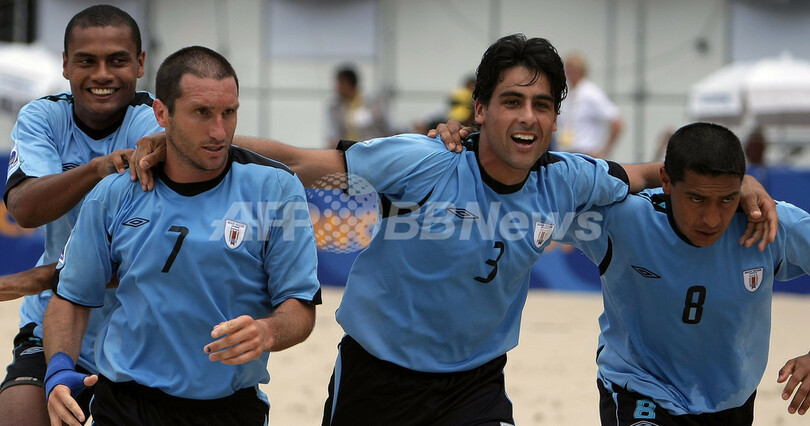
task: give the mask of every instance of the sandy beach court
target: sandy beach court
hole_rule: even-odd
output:
[[[598,330],[597,318],[601,310],[601,296],[595,293],[578,293],[532,290],[525,309],[519,346],[509,353],[506,370],[507,390],[515,406],[516,425],[553,425],[598,426],[595,353]],[[270,355],[271,383],[262,387],[269,395],[272,406],[269,424],[281,426],[319,425],[329,379],[336,355],[336,346],[343,332],[333,319],[343,288],[324,287],[323,304],[319,309],[315,330],[306,342],[287,350]],[[777,373],[786,360],[810,351],[810,342],[803,324],[810,314],[810,296],[779,294],[774,297],[772,342],[768,367],[758,391],[754,424],[758,426],[810,425],[810,417],[787,414],[787,404],[780,396],[783,386],[776,383]],[[0,363],[4,366],[10,362],[13,337],[17,330],[19,301],[0,303]]]

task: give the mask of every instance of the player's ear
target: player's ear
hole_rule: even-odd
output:
[[[62,58],[63,62],[62,66],[63,68],[62,73],[63,77],[67,80],[69,80],[68,69],[68,58],[66,53],[62,51]]]
[[[138,68],[137,74],[137,78],[142,78],[145,72],[144,68],[145,58],[145,52],[146,51],[142,50],[141,51],[137,56]]]
[[[168,117],[169,116],[168,107],[159,99],[155,99],[153,102],[153,110],[157,121],[159,125],[165,128],[167,127]]]
[[[660,174],[661,178],[662,188],[665,194],[671,194],[671,180],[666,171],[663,165],[660,169]]]
[[[486,106],[478,100],[475,100],[474,109],[474,119],[476,123],[480,125],[484,124],[485,118],[484,114],[485,112]]]

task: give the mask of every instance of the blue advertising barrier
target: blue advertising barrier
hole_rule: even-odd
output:
[[[341,286],[345,284],[352,263],[357,255],[356,244],[340,245],[337,230],[344,228],[343,234],[347,234],[354,242],[367,241],[368,235],[351,235],[353,231],[364,231],[370,233],[368,218],[374,206],[366,199],[353,197],[349,199],[328,191],[307,189],[308,200],[317,212],[313,212],[313,220],[319,245],[319,264],[318,277],[323,285]],[[530,286],[534,288],[574,291],[600,291],[600,284],[597,268],[579,251],[565,245],[551,244],[532,269]],[[39,231],[21,229],[8,214],[3,203],[0,207],[0,275],[21,271],[34,265],[42,251],[43,239]],[[810,212],[810,171],[772,168],[757,173],[775,200],[787,200]],[[775,291],[810,294],[810,277],[804,276],[793,281],[775,283]],[[0,154],[0,169],[2,175],[0,188],[4,187],[8,157],[8,153]],[[347,208],[355,213],[360,212],[361,219],[344,214]],[[330,240],[330,232],[335,238]]]
[[[18,226],[7,212],[5,203],[0,203],[0,276],[24,270],[34,266],[43,250],[44,240],[42,233],[35,229],[24,229]],[[6,174],[9,161],[8,153],[1,153],[0,158],[0,188],[5,188]]]

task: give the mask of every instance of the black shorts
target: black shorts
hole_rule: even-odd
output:
[[[674,415],[659,407],[649,398],[611,384],[612,391],[607,388],[600,379],[596,379],[600,394],[600,414],[602,426],[631,426],[635,425],[652,426],[724,426],[731,425],[740,426],[753,425],[753,410],[756,390],[742,406],[713,413]]]
[[[505,394],[503,369],[506,362],[506,354],[470,371],[452,373],[426,373],[411,370],[377,358],[367,352],[352,337],[346,336],[339,345],[339,357],[329,385],[328,396],[324,409],[323,426],[364,425],[510,425],[514,424],[511,402]]]
[[[96,426],[138,426],[142,425],[159,426],[190,426],[194,425],[225,426],[237,425],[252,426],[263,426],[268,419],[269,407],[258,396],[255,388],[244,388],[227,397],[211,400],[186,399],[169,395],[157,389],[141,385],[135,382],[115,383],[103,376],[99,376],[99,380],[95,387],[95,396],[90,408]]]
[[[47,365],[41,339],[34,335],[35,323],[30,323],[22,327],[14,339],[13,360],[11,364],[7,366],[7,374],[0,387],[0,393],[11,387],[19,385],[32,385],[44,388],[44,378],[46,374]],[[88,414],[88,408],[93,392],[93,387],[86,389],[75,398],[84,412]],[[76,370],[84,374],[90,374],[87,370],[77,365]]]
[[[0,392],[10,387],[23,384],[44,387],[44,379],[47,367],[41,338],[34,336],[35,323],[29,323],[20,329],[13,342],[13,361],[7,368],[7,374],[4,380],[0,386]]]

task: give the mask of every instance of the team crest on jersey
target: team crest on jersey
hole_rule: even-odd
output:
[[[534,233],[534,243],[536,247],[540,247],[544,245],[552,235],[554,230],[554,224],[543,223],[539,222],[535,222]]]
[[[759,288],[762,283],[763,279],[764,268],[760,267],[743,271],[743,276],[744,284],[747,290],[751,292],[755,291]]]
[[[17,142],[15,139],[14,144],[9,156],[9,169],[15,168],[19,163],[19,160],[17,146]]]
[[[225,223],[224,231],[225,243],[230,249],[234,249],[240,246],[244,239],[247,227],[246,224],[227,219]]]

